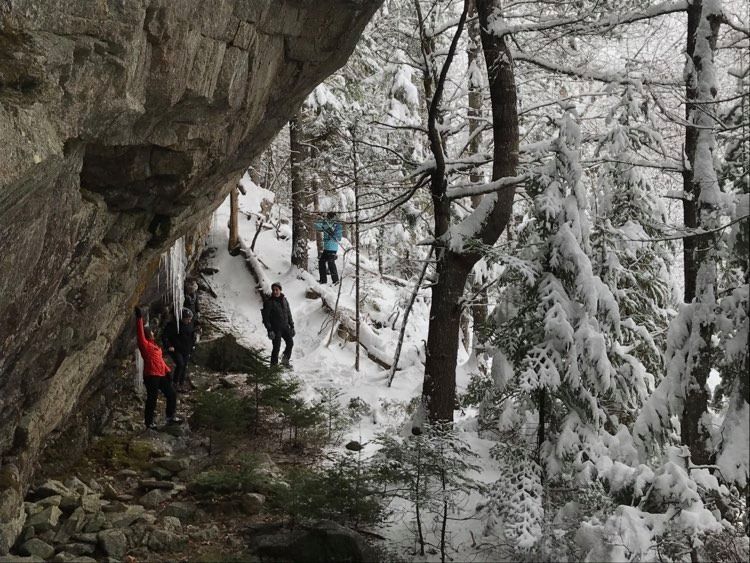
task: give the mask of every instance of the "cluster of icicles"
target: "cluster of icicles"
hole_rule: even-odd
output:
[[[162,273],[166,274],[167,296],[172,302],[174,318],[179,319],[184,302],[184,286],[187,261],[184,238],[180,237],[170,249],[161,255],[158,276],[158,282],[161,287]],[[138,393],[145,392],[143,381],[143,359],[137,347],[135,351],[135,363],[134,386]]]

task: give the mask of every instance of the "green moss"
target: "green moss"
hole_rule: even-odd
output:
[[[116,469],[126,468],[136,470],[143,470],[149,466],[151,458],[157,456],[152,444],[145,441],[133,440],[126,436],[107,436],[100,439],[91,446],[86,455],[87,459],[96,465]]]

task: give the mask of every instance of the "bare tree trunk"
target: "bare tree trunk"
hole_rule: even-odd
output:
[[[706,464],[710,462],[710,454],[707,447],[709,435],[702,421],[708,408],[709,396],[707,381],[712,363],[711,337],[714,331],[712,323],[702,323],[699,329],[704,345],[698,352],[698,356],[688,376],[690,380],[687,389],[681,420],[681,441],[690,448],[692,461],[697,464]],[[683,238],[684,248],[685,302],[689,303],[703,299],[703,289],[708,285],[716,286],[715,271],[708,263],[713,259],[711,253],[715,245],[715,235],[709,235]],[[685,140],[685,153],[690,164],[683,172],[683,183],[686,196],[683,200],[683,218],[685,228],[694,229],[702,226],[711,210],[707,204],[701,201],[701,184],[695,179],[696,157],[700,128],[695,125],[687,125]],[[697,0],[688,4],[687,56],[691,61],[686,82],[686,122],[694,124],[696,112],[711,111],[700,98],[698,74],[702,71],[704,62],[696,51],[696,41],[701,19],[705,18],[702,0]],[[709,38],[712,58],[715,51],[720,22],[717,17],[709,17],[711,34]],[[713,280],[698,279],[698,273],[705,266],[703,277],[713,271]]]
[[[359,191],[358,164],[357,141],[357,133],[356,124],[351,128],[352,143],[353,178],[354,182],[355,212],[355,306],[356,328],[356,341],[355,370],[359,372],[360,364],[360,234]]]
[[[388,387],[391,386],[397,367],[402,347],[409,316],[412,308],[420,289],[430,262],[434,247],[431,246],[422,268],[421,272],[413,290],[408,304],[404,312],[404,318],[403,318],[393,362],[389,376]]]
[[[231,190],[230,195],[230,207],[229,230],[229,234],[228,249],[231,254],[239,245],[238,220],[238,191],[236,188]]]
[[[452,251],[444,241],[436,244],[437,262],[437,281],[433,287],[423,391],[423,399],[431,421],[452,421],[455,398],[455,377],[459,329],[461,314],[460,305],[468,275],[474,265],[480,258],[479,254],[467,252],[460,254]],[[515,175],[518,159],[518,145],[519,141],[515,83],[511,54],[503,38],[488,34],[488,19],[499,7],[494,0],[477,0],[483,47],[492,103],[494,147],[492,180]],[[431,148],[436,160],[436,168],[432,175],[431,186],[435,217],[434,238],[440,242],[450,226],[450,201],[444,196],[447,187],[443,149],[435,124],[442,85],[447,70],[444,66],[431,108],[428,130],[430,134]],[[475,237],[485,244],[495,244],[510,218],[515,189],[511,187],[492,195],[494,202]],[[466,6],[456,34],[461,33],[468,6]],[[446,65],[451,63],[448,55]]]
[[[289,122],[290,141],[291,185],[292,225],[292,248],[291,261],[292,265],[304,270],[308,268],[308,240],[306,216],[306,197],[302,172],[302,164],[304,160],[304,147],[301,142],[299,121],[297,116]]]
[[[476,0],[467,0],[470,21],[467,27],[469,42],[467,53],[469,72],[468,107],[469,137],[468,156],[470,157],[479,153],[482,137],[481,129],[482,105],[481,83],[479,74],[480,52],[481,40],[479,22],[476,16]],[[482,344],[482,329],[487,319],[487,290],[482,288],[482,280],[477,280],[472,274],[472,288],[475,294],[474,302],[470,305],[471,309],[473,331],[472,338],[472,352],[477,358]],[[483,179],[479,170],[475,169],[470,172],[470,183],[480,183]],[[472,206],[475,210],[483,196],[471,196]]]

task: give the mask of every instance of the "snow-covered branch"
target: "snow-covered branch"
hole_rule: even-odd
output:
[[[520,176],[505,177],[488,183],[478,184],[460,184],[449,188],[446,192],[446,197],[450,199],[455,199],[486,194],[496,192],[505,189],[514,187],[524,182],[528,177],[528,175],[518,175]]]
[[[586,21],[590,14],[581,14],[571,18],[557,18],[541,21],[509,25],[499,18],[489,26],[489,31],[497,36],[537,31],[542,31],[555,28],[573,26],[573,32],[580,34],[587,33],[594,33],[599,34],[606,30],[609,30],[621,25],[630,24],[668,14],[686,11],[689,3],[685,0],[680,0],[675,2],[671,1],[660,3],[641,9],[622,14],[615,14],[593,21]]]
[[[517,51],[513,51],[513,57],[515,61],[529,63],[550,72],[571,76],[587,80],[593,80],[606,83],[629,84],[638,85],[642,84],[664,86],[680,86],[681,82],[674,80],[662,80],[644,76],[636,77],[631,77],[617,73],[607,73],[594,70],[578,68],[560,64],[553,63],[528,54]]]

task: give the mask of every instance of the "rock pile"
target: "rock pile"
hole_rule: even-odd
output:
[[[166,455],[151,460],[151,465],[140,472],[126,468],[111,476],[106,476],[85,482],[74,476],[64,483],[56,480],[48,480],[30,491],[25,502],[26,519],[12,556],[0,557],[0,561],[73,561],[85,563],[99,560],[120,561],[129,553],[139,559],[152,559],[151,552],[164,553],[183,551],[192,537],[202,542],[219,534],[217,526],[205,528],[186,524],[201,515],[197,504],[186,501],[172,501],[173,497],[185,491],[185,485],[177,481],[189,472],[191,458]]]

